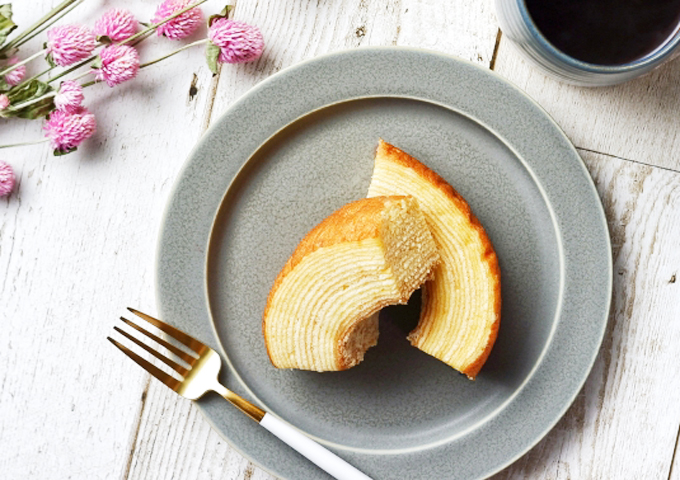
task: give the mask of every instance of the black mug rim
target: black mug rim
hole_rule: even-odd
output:
[[[532,37],[546,50],[551,54],[572,67],[594,73],[618,73],[637,70],[658,63],[662,63],[669,57],[680,44],[680,21],[676,27],[673,34],[668,37],[665,41],[652,51],[644,56],[634,61],[617,65],[605,65],[586,62],[578,59],[565,53],[553,45],[541,32],[530,15],[526,4],[526,0],[520,0],[517,2],[520,9],[520,14]]]

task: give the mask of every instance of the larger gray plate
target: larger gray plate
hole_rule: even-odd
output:
[[[160,237],[157,268],[158,301],[161,317],[207,342],[223,354],[226,364],[221,376],[225,384],[311,435],[372,476],[398,479],[479,478],[496,472],[519,457],[545,435],[567,409],[585,381],[603,338],[610,302],[612,271],[609,239],[603,211],[592,182],[578,154],[554,122],[528,97],[493,73],[466,62],[438,54],[407,49],[371,48],[333,54],[300,64],[268,78],[233,105],[205,135],[191,155],[171,195]],[[502,272],[503,309],[498,342],[475,383],[406,343],[405,334],[417,318],[417,298],[410,307],[388,309],[381,317],[380,342],[359,366],[346,372],[318,373],[276,370],[268,362],[261,333],[261,318],[269,287],[295,246],[308,230],[341,205],[366,195],[379,136],[415,156],[446,178],[469,202],[496,247]],[[272,473],[287,478],[326,478],[324,474],[215,395],[198,402],[205,416],[235,448]]]

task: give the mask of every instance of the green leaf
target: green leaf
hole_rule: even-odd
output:
[[[63,156],[71,153],[76,151],[78,147],[74,147],[74,148],[67,150],[60,150],[56,149],[53,151],[53,155],[56,156]]]
[[[228,18],[229,14],[234,7],[233,5],[226,5],[220,13],[209,16],[207,23],[208,27],[210,27],[214,21],[220,18]]]
[[[57,65],[53,60],[51,52],[45,56],[45,59],[50,66],[54,68],[55,67],[57,67]],[[46,42],[44,43],[43,44],[43,49],[47,49],[47,42]]]
[[[33,119],[45,117],[56,108],[54,102],[54,97],[49,97],[51,98],[46,98],[36,103],[29,106],[16,111],[13,115],[19,118],[29,119]]]
[[[218,57],[220,53],[220,48],[216,45],[209,41],[206,51],[206,58],[209,68],[213,74],[218,74]]]
[[[8,95],[11,103],[16,103],[28,101],[34,99],[54,90],[52,86],[46,83],[36,79],[31,80],[31,81],[11,89]]]
[[[20,85],[9,90],[7,94],[10,101],[10,105],[16,105],[36,99],[50,92],[54,91],[54,88],[48,84],[35,79],[25,84]],[[45,116],[55,108],[54,101],[54,97],[48,97],[24,108],[6,112],[8,116],[30,119],[33,119]]]
[[[12,9],[11,4],[4,4],[0,6],[0,47],[4,44],[7,38],[11,33],[17,26],[12,20]]]

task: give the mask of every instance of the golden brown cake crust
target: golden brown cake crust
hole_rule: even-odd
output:
[[[321,248],[343,243],[353,242],[378,237],[382,218],[382,212],[387,202],[400,200],[406,198],[405,196],[380,197],[366,198],[347,204],[326,218],[309,232],[301,241],[275,280],[274,284],[269,293],[264,311],[262,327],[265,333],[265,320],[276,292],[286,276],[307,256]],[[268,355],[271,359],[268,342],[267,335],[264,335],[265,343]],[[359,217],[362,221],[356,221]]]
[[[488,264],[494,287],[494,305],[495,321],[492,325],[487,345],[482,353],[477,359],[461,372],[465,374],[472,379],[478,374],[488,357],[497,337],[500,322],[501,302],[500,268],[495,251],[482,225],[472,212],[470,207],[460,194],[440,176],[413,157],[394,146],[380,139],[378,147],[378,156],[382,156],[397,164],[412,170],[442,192],[455,203],[459,210],[467,216],[472,227],[477,231],[484,248],[482,256],[482,261]]]
[[[382,217],[382,212],[388,202],[407,198],[403,196],[390,196],[388,197],[375,197],[368,199],[361,199],[345,205],[325,219],[315,227],[302,239],[282,271],[280,277],[284,276],[291,270],[304,258],[320,248],[343,243],[354,242],[370,238],[378,238]],[[357,219],[363,220],[359,223]]]

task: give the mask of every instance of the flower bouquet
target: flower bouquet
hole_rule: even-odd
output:
[[[136,77],[142,69],[166,59],[186,49],[204,44],[207,63],[212,72],[217,73],[220,64],[249,62],[258,59],[264,48],[263,36],[257,27],[228,18],[232,6],[226,6],[220,13],[208,16],[208,37],[185,45],[159,58],[142,63],[136,46],[154,34],[173,40],[181,40],[193,34],[204,21],[204,13],[199,7],[208,0],[163,0],[149,23],[139,22],[129,10],[115,8],[104,12],[91,28],[85,25],[53,25],[85,0],[65,0],[26,30],[10,39],[17,26],[13,23],[11,4],[0,5],[0,118],[40,119],[44,121],[44,138],[34,142],[0,146],[6,148],[50,141],[55,156],[72,152],[96,131],[96,116],[84,106],[85,96],[84,89],[100,83],[113,87]],[[14,186],[15,180],[11,167],[0,160],[0,196],[8,195]],[[22,57],[21,47],[28,41],[46,31],[46,38],[42,50]],[[45,69],[27,79],[27,64],[42,58],[46,62]]]

